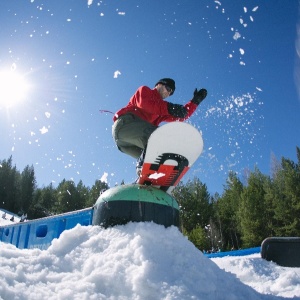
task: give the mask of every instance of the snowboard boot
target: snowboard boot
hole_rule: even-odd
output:
[[[137,177],[134,183],[137,184],[140,178],[142,167],[143,161],[141,164],[140,162],[138,159],[136,167],[136,171]]]
[[[136,168],[136,173],[139,179],[141,173],[143,162],[144,161],[140,160],[140,157],[137,161]]]
[[[142,167],[143,165],[146,152],[146,147],[142,152],[140,157],[138,158],[136,166],[136,173],[139,179],[141,173]]]

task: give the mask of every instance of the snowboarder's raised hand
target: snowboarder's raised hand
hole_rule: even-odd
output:
[[[198,105],[206,98],[207,94],[207,90],[205,89],[200,89],[198,92],[197,87],[194,92],[194,96],[192,100],[191,101],[197,105]]]
[[[186,117],[188,113],[187,108],[182,105],[178,104],[174,104],[169,102],[168,101],[167,106],[169,114],[175,117],[180,118],[184,118]]]

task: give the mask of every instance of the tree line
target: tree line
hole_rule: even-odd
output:
[[[297,162],[283,157],[280,162],[273,158],[271,175],[263,175],[257,167],[252,171],[248,171],[244,184],[235,172],[230,172],[221,194],[216,193],[212,196],[208,191],[207,187],[198,177],[185,183],[181,182],[173,191],[174,198],[178,201],[180,208],[181,231],[201,250],[208,250],[213,251],[218,249],[225,250],[245,248],[259,246],[266,237],[273,236],[300,236],[300,150],[297,146]],[[93,206],[102,191],[110,188],[106,183],[96,180],[91,188],[84,185],[81,180],[77,185],[72,181],[63,179],[56,188],[51,184],[45,187],[37,187],[33,166],[26,166],[22,172],[18,171],[12,162],[12,156],[8,159],[0,161],[0,207],[20,215],[27,212],[28,219],[33,219],[81,209]]]
[[[94,184],[91,188],[85,186],[81,180],[77,185],[72,181],[63,179],[55,188],[51,182],[48,186],[40,188],[37,185],[33,166],[26,166],[22,172],[18,171],[12,162],[12,156],[9,159],[0,161],[0,207],[19,215],[26,213],[28,219],[34,219],[91,207],[94,205],[101,192],[109,188],[106,183],[96,180]]]
[[[181,182],[174,190],[174,198],[179,202],[180,208],[182,230],[200,250],[215,250],[219,249],[226,250],[236,249],[260,246],[264,239],[271,236],[300,236],[300,150],[297,146],[297,163],[283,157],[280,162],[273,158],[272,165],[272,171],[270,176],[262,174],[258,168],[249,171],[244,185],[235,172],[230,172],[221,195],[217,194],[210,196],[206,186],[198,178],[188,181],[185,185]]]

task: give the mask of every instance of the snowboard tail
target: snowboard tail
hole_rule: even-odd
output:
[[[157,187],[164,191],[169,192],[179,183],[182,178],[201,154],[203,147],[203,141],[200,132],[190,125],[186,123],[174,122],[162,126],[159,128],[150,136],[143,166],[140,177],[137,183],[147,185],[152,185]]]
[[[158,159],[158,162],[153,164],[149,163],[144,163],[143,167],[143,171],[140,179],[140,183],[147,185],[153,185],[160,186],[160,189],[167,191],[170,186],[176,186],[184,175],[189,170],[188,161],[187,159],[180,155],[175,154],[171,153],[165,153],[160,156],[169,157],[174,157],[179,162],[177,166],[165,164]]]

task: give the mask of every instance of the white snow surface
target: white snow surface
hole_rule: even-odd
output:
[[[0,242],[0,299],[101,299],[121,300],[194,299],[218,299],[222,300],[261,299],[300,299],[300,268],[284,268],[260,258],[259,254],[240,257],[227,257],[210,259],[206,257],[175,227],[168,228],[152,223],[129,223],[129,224],[108,229],[104,229],[98,226],[84,226],[78,225],[73,229],[64,231],[58,239],[54,239],[51,246],[47,250],[33,249],[19,249],[10,244]]]

